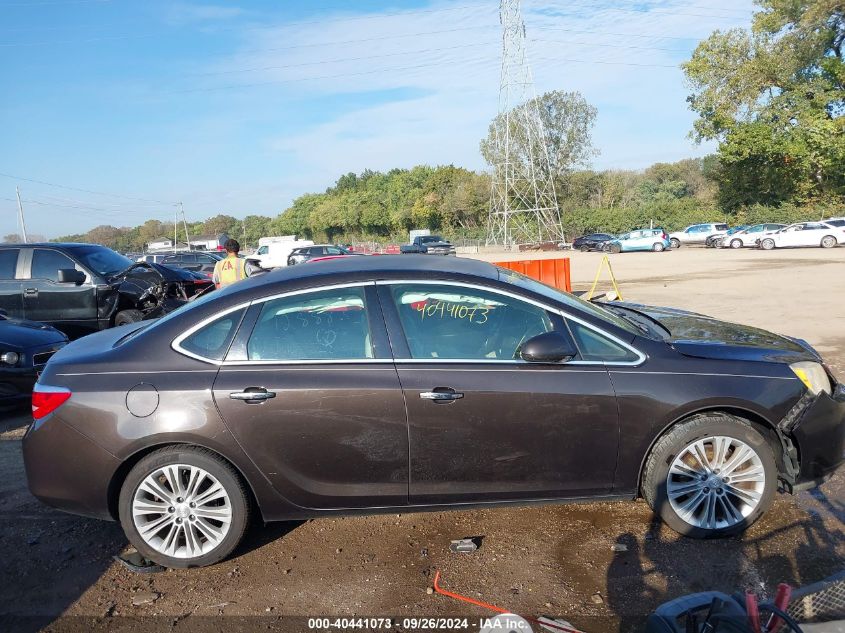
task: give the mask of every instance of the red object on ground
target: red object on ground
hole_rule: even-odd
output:
[[[440,573],[438,569],[435,574],[433,585],[434,591],[439,594],[461,601],[485,608],[500,613],[513,613],[506,609],[446,590],[441,588],[439,584]],[[542,625],[547,627],[554,628],[564,633],[583,633],[576,629],[554,624],[548,621],[544,621]],[[540,624],[539,620],[535,618],[522,616],[526,620]]]
[[[779,583],[774,601],[774,605],[782,611],[786,611],[790,601],[792,590],[791,586],[786,583]],[[777,631],[778,627],[781,626],[782,622],[781,618],[776,615],[772,615],[769,620],[767,626],[767,631]]]
[[[495,262],[495,265],[518,272],[546,284],[568,292],[572,291],[571,279],[570,258],[524,260],[503,262]]]
[[[745,598],[747,616],[749,621],[749,625],[753,633],[762,633],[760,615],[756,595],[750,591],[746,591]]]
[[[400,248],[398,245],[392,244],[386,246],[385,251],[386,254],[400,254]]]

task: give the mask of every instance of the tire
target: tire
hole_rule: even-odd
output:
[[[138,322],[143,320],[143,314],[141,311],[134,309],[127,309],[117,313],[114,320],[115,327],[121,326]]]
[[[250,506],[245,483],[232,467],[213,452],[203,448],[180,445],[167,447],[153,452],[141,459],[128,474],[121,488],[118,507],[121,525],[128,539],[144,557],[166,567],[177,568],[201,567],[214,564],[226,558],[240,543],[249,524]],[[175,471],[181,482],[184,496],[177,497],[171,482]],[[152,478],[153,486],[157,482],[161,497],[149,494],[148,477]],[[193,494],[189,493],[191,476],[203,474]],[[223,495],[213,493],[210,500],[202,500],[217,483],[222,487]],[[136,513],[137,509],[150,509],[154,506],[162,508],[163,512]],[[171,529],[176,531],[172,547],[167,547]],[[188,530],[194,538],[193,557],[188,541]],[[153,529],[142,536],[139,529],[144,530],[145,525]],[[190,498],[199,500],[197,506],[190,506]],[[208,513],[206,517],[194,516],[204,512]],[[156,532],[155,523],[162,526]],[[176,517],[170,521],[166,515]],[[215,538],[210,538],[203,530]]]
[[[743,243],[742,240],[738,239],[734,239],[730,241],[730,248],[735,249],[739,249],[743,247]]]
[[[833,236],[828,235],[828,236],[823,237],[820,244],[822,248],[834,248],[837,244],[837,239]]]
[[[583,252],[588,252],[591,250],[589,246],[585,244],[580,246],[580,251]]]
[[[670,240],[671,248],[677,249],[681,247],[681,242],[676,238],[671,238]]]
[[[621,246],[618,244],[613,244],[609,246],[609,252],[616,254],[618,254],[622,252]]]
[[[652,250],[655,252],[663,252],[665,249],[663,243],[659,242],[653,244]]]
[[[764,250],[771,250],[775,248],[775,244],[774,240],[770,238],[767,238],[760,241],[760,247]]]
[[[671,528],[682,535],[694,538],[718,538],[739,534],[756,521],[770,506],[777,488],[778,473],[772,449],[765,437],[746,420],[723,413],[707,413],[697,415],[672,427],[655,445],[650,452],[643,471],[642,494],[652,509]],[[678,463],[688,471],[702,473],[706,471],[688,452],[696,443],[704,448],[706,458],[711,461],[717,460],[714,449],[718,446],[725,454],[721,464],[730,466],[731,459],[738,455],[740,460],[729,473],[738,472],[747,478],[754,476],[763,480],[742,482],[740,487],[729,486],[714,473],[708,473],[706,480],[694,479],[676,469]],[[686,505],[694,511],[684,519],[679,513]],[[748,496],[746,500],[732,494],[735,489]],[[711,503],[714,511],[711,520],[707,518]],[[732,517],[728,512],[728,505],[735,509]],[[670,498],[669,488],[675,488]]]

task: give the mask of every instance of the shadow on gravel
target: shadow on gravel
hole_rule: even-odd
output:
[[[783,523],[763,531],[754,528],[736,537],[712,540],[698,540],[677,535],[654,516],[641,544],[633,533],[624,533],[617,538],[614,556],[607,571],[607,604],[616,616],[620,633],[640,633],[648,615],[660,604],[686,594],[714,590],[730,594],[748,589],[770,597],[778,583],[784,582],[797,587],[822,580],[843,569],[845,562],[837,549],[845,540],[845,533],[841,528],[845,507],[841,502],[829,499],[821,489],[813,490],[813,496],[831,515],[839,529],[831,529],[820,513],[811,511],[806,519]]]

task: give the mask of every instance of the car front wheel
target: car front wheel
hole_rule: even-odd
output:
[[[737,249],[742,248],[743,244],[743,242],[739,239],[735,239],[730,242],[730,247],[733,249]]]
[[[681,242],[676,238],[671,238],[670,243],[672,248],[676,249],[681,247]]]
[[[229,555],[241,541],[249,521],[249,502],[243,482],[231,466],[212,452],[199,447],[171,446],[156,451],[144,457],[132,468],[122,487],[119,500],[120,521],[128,539],[144,557],[167,567],[178,568],[199,567],[214,564]]]
[[[760,243],[760,247],[764,250],[771,250],[775,247],[775,243],[773,239],[768,238],[763,240]]]
[[[696,416],[674,427],[656,443],[647,460],[642,480],[642,494],[653,510],[676,532],[693,538],[716,538],[738,534],[757,520],[771,505],[777,485],[777,470],[772,450],[766,439],[747,421],[727,414],[711,413]]]

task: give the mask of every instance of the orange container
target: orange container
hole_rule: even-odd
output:
[[[495,265],[518,272],[549,285],[568,292],[572,291],[570,267],[570,258],[559,258],[555,259],[543,259],[496,262]]]

